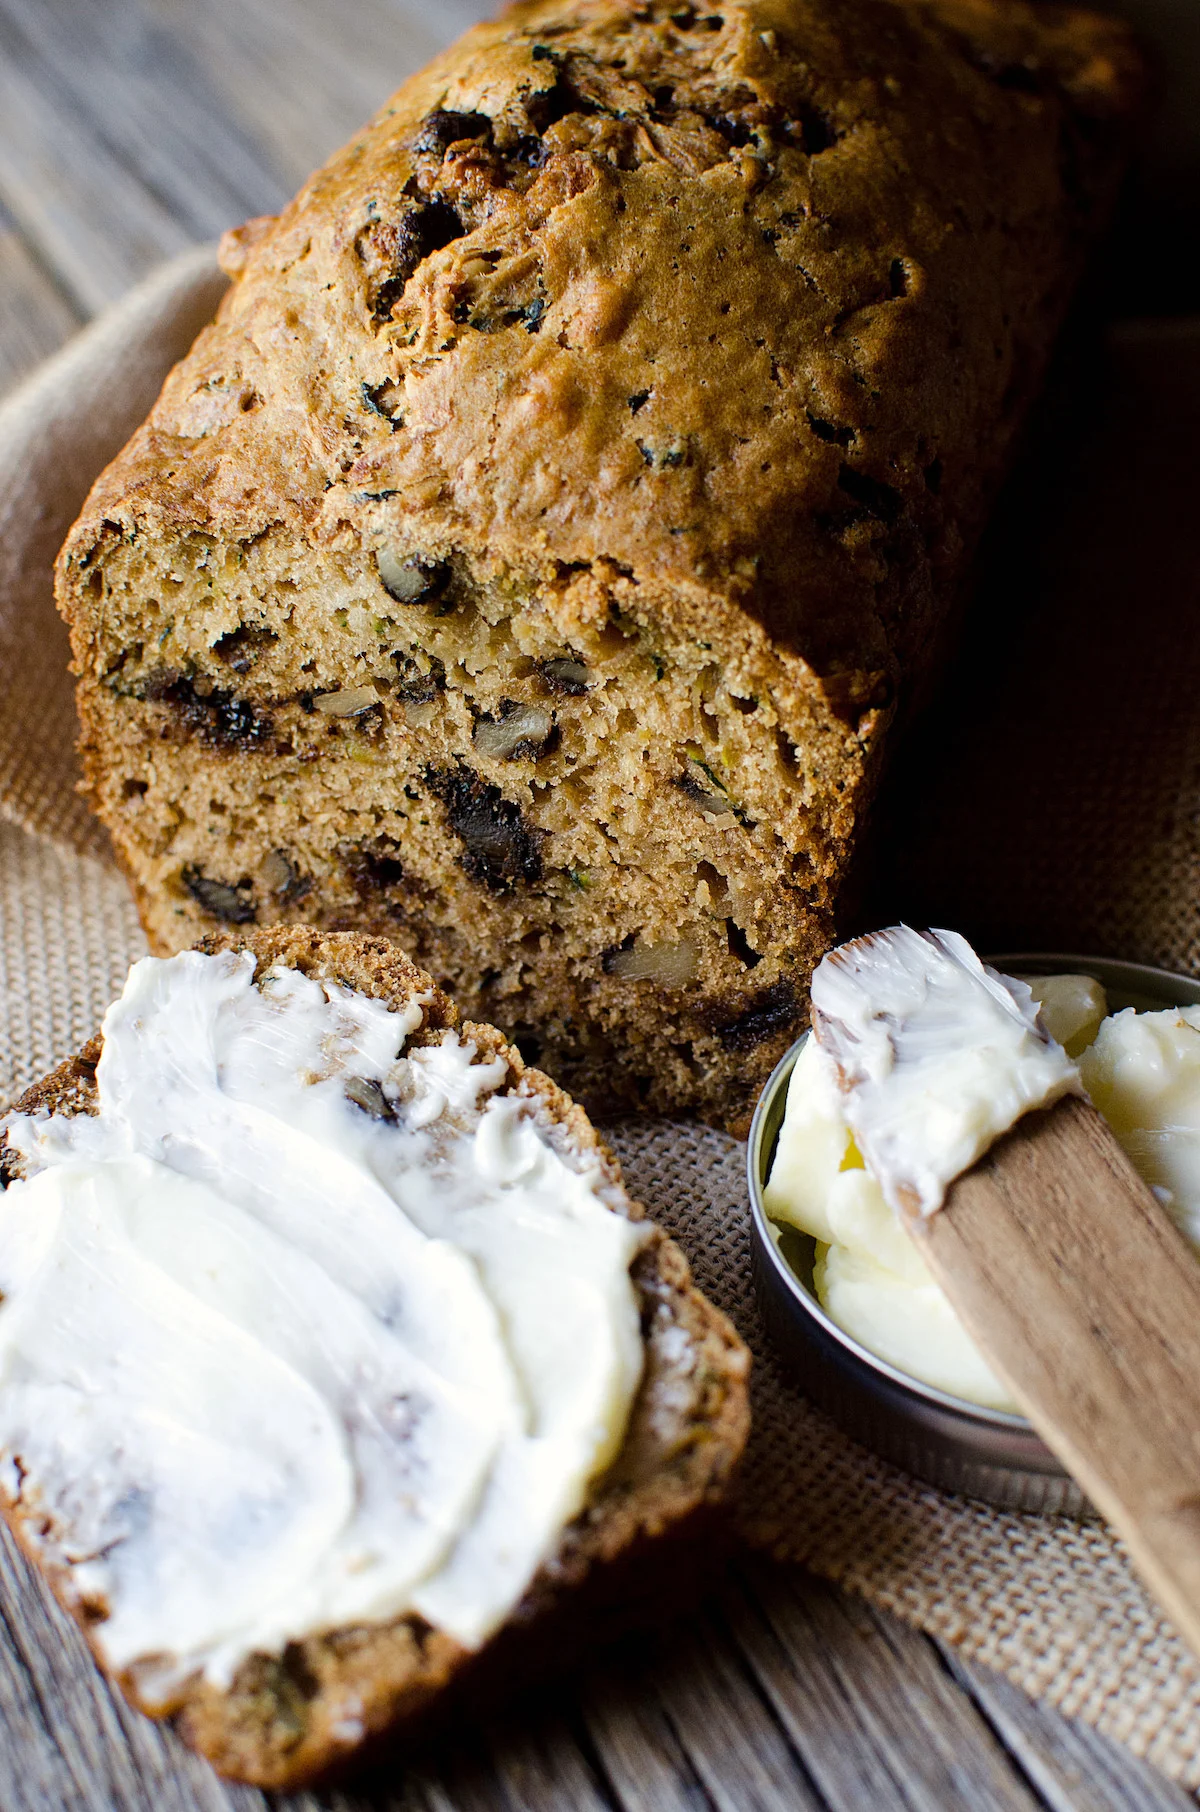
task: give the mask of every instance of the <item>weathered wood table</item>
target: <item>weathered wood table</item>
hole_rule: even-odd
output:
[[[300,1794],[278,1803],[293,1812],[506,1807],[643,1812],[783,1812],[783,1808],[970,1808],[972,1812],[1114,1812],[1188,1807],[1190,1797],[1091,1732],[1032,1704],[1005,1682],[961,1663],[954,1652],[800,1572],[745,1560],[711,1583],[711,1596],[688,1621],[598,1658],[594,1670],[513,1707],[502,1722],[460,1730],[450,1746],[351,1791]],[[353,131],[400,78],[487,9],[470,0],[0,0],[0,392],[160,259],[247,216],[278,208],[313,165]],[[128,1711],[103,1685],[74,1630],[30,1585],[6,1544],[0,1580],[0,1811],[266,1808],[264,1795],[224,1786],[170,1735]]]

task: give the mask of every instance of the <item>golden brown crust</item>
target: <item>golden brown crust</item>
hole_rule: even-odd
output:
[[[1086,12],[1000,0],[860,0],[831,10],[810,0],[731,0],[717,34],[689,10],[598,0],[530,0],[475,30],[405,86],[280,216],[231,235],[234,289],[136,438],[99,483],[71,543],[77,555],[118,523],[152,534],[183,522],[242,537],[287,521],[318,543],[401,523],[415,543],[546,576],[562,565],[609,560],[711,629],[719,601],[751,615],[810,664],[859,670],[921,643],[924,611],[887,620],[867,603],[881,581],[882,517],[902,511],[906,534],[933,541],[918,584],[927,588],[979,512],[1022,393],[1034,382],[1087,227],[1112,178],[1102,152],[1064,177],[1064,140],[1122,121],[1137,86],[1137,62],[1121,28]],[[454,238],[423,261],[380,321],[378,287],[407,261],[394,245],[425,198],[464,211]],[[500,122],[447,170],[415,146],[445,110]],[[464,331],[465,308],[515,308],[518,261],[536,278],[537,331]],[[681,435],[696,442],[693,456],[648,468],[640,443]],[[838,484],[846,465],[899,495],[874,502]],[[404,391],[399,428],[364,397],[384,385]],[[536,122],[573,105],[559,92],[572,83],[581,100],[568,133]],[[653,391],[634,418],[629,400],[650,377]]]
[[[748,1434],[747,1353],[727,1319],[693,1288],[685,1257],[657,1227],[633,1267],[647,1350],[646,1370],[620,1456],[594,1487],[587,1508],[567,1530],[503,1633],[502,1672],[552,1661],[559,1648],[543,1654],[541,1646],[560,1618],[569,1636],[577,1602],[593,1617],[604,1611],[608,1582],[668,1533],[681,1538],[723,1498]],[[271,1788],[295,1787],[345,1762],[362,1744],[421,1719],[456,1678],[488,1671],[486,1663],[419,1619],[406,1616],[389,1625],[349,1629],[290,1645],[281,1657],[254,1656],[243,1665],[227,1693],[201,1681],[185,1688],[174,1710],[184,1736],[224,1774]],[[622,1192],[618,1167],[583,1114],[550,1079],[531,1069],[490,1025],[460,1024],[454,1004],[393,943],[297,928],[210,939],[207,948],[251,948],[261,970],[279,962],[397,1005],[419,996],[426,1015],[409,1042],[435,1039],[454,1026],[482,1052],[508,1060],[511,1088],[533,1096],[566,1152],[600,1156],[609,1206],[640,1219],[644,1211]],[[39,1114],[94,1112],[95,1070],[102,1044],[97,1038],[21,1098],[15,1112]],[[95,1615],[77,1601],[68,1572],[54,1562],[52,1545],[43,1544],[35,1508],[5,1506],[3,1511],[24,1549],[89,1636],[95,1629]],[[0,1135],[0,1173],[9,1182],[22,1174],[13,1159]],[[139,1705],[137,1680],[125,1676],[118,1684]],[[686,1334],[686,1363],[678,1358],[680,1331]]]
[[[232,292],[128,448],[99,481],[63,553],[58,586],[79,673],[84,770],[157,950],[181,947],[212,923],[293,921],[400,936],[472,1014],[539,1043],[547,1066],[591,1106],[695,1111],[736,1126],[805,1016],[808,973],[834,935],[836,903],[900,704],[921,687],[1084,256],[1110,199],[1139,85],[1138,63],[1121,28],[1081,11],[1009,0],[736,0],[711,11],[669,0],[523,0],[415,76],[283,212],[226,238]]]

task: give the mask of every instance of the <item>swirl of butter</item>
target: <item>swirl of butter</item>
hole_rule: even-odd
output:
[[[253,955],[190,953],[139,962],[105,1020],[96,1115],[11,1118],[7,1135],[28,1173],[0,1196],[0,1484],[79,1598],[103,1611],[94,1636],[106,1659],[168,1705],[197,1670],[225,1685],[246,1656],[329,1630],[414,1612],[476,1647],[509,1615],[621,1441],[644,1359],[630,1267],[645,1234],[610,1205],[598,1161],[569,1147],[526,1098],[503,1093],[508,1067],[452,1033],[405,1051],[423,1016],[278,966],[256,982]]]

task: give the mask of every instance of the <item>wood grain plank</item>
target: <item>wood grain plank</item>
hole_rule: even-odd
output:
[[[1197,1800],[1118,1744],[1105,1738],[1082,1723],[1061,1716],[1034,1701],[1001,1676],[964,1661],[954,1650],[939,1644],[950,1677],[966,1688],[1005,1746],[1053,1812],[1172,1812],[1193,1812]]]
[[[281,205],[286,192],[268,156],[227,109],[197,58],[147,15],[137,0],[106,0],[103,7],[80,7],[75,0],[0,0],[0,197],[83,310],[93,313],[161,259],[250,215]]]
[[[603,1669],[592,1674],[582,1685],[580,1699],[585,1726],[616,1798],[637,1812],[700,1812],[714,1804],[682,1746],[660,1699],[647,1689],[643,1674],[644,1655],[639,1643],[624,1644]]]
[[[841,1812],[868,1806],[902,1807],[918,1812],[930,1807],[970,1806],[973,1812],[1029,1812],[1040,1803],[1020,1779],[990,1725],[947,1675],[927,1638],[802,1571],[749,1560],[740,1566],[728,1602],[729,1625],[808,1771],[831,1809]]]
[[[555,1812],[568,1807],[583,1812],[624,1812],[576,1738],[576,1715],[573,1688],[556,1685],[527,1692],[499,1715],[478,1726],[465,1722],[432,1755],[417,1762],[406,1776],[405,1812],[489,1812],[502,1807],[518,1812]],[[379,1807],[382,1782],[375,1778],[372,1783],[372,1807]]]
[[[144,1812],[149,1804],[158,1812],[265,1812],[267,1801],[254,1790],[226,1786],[167,1729],[135,1713],[106,1685],[75,1625],[59,1609],[16,1550],[6,1529],[0,1526],[0,1705],[5,1717],[0,1748],[0,1807],[46,1810],[61,1807],[87,1812]]]
[[[81,315],[42,266],[8,214],[0,206],[0,398],[35,365],[59,347],[82,323]]]
[[[578,1808],[578,1812],[612,1812],[613,1802],[591,1768],[561,1715],[547,1717],[534,1711],[536,1701],[527,1701],[525,1712],[490,1728],[488,1735],[488,1758],[505,1804],[517,1812],[559,1812],[562,1807]],[[490,1797],[464,1796],[464,1782],[451,1771],[447,1782],[453,1802],[470,1812],[477,1806],[480,1812],[497,1802]]]
[[[1091,1102],[1069,1095],[1050,1108],[1026,1115],[951,1185],[943,1211],[908,1223],[926,1261],[988,1361],[1008,1384],[1039,1433],[1127,1543],[1134,1563],[1194,1651],[1200,1656],[1200,1441],[1194,1411],[1195,1380],[1200,1374],[1200,1268],[1183,1238]]]
[[[687,1763],[687,1775],[694,1777],[717,1812],[800,1812],[804,1807],[823,1812],[824,1804],[759,1690],[743,1665],[717,1610],[708,1606],[676,1630],[643,1644],[643,1657],[630,1681],[631,1689],[658,1703]],[[636,1808],[639,1801],[626,1790],[626,1803]]]
[[[36,76],[12,62],[0,40],[0,117],[5,123],[0,139],[0,195],[83,313],[91,314],[119,296],[152,266],[186,247],[189,235],[107,150],[97,146],[85,123],[70,117],[69,109],[40,92]]]
[[[502,1807],[517,1812],[558,1812],[566,1807],[581,1812],[624,1812],[624,1807],[610,1795],[600,1772],[576,1739],[577,1718],[573,1690],[556,1687],[528,1693],[499,1716],[477,1724],[467,1713],[456,1719],[452,1738],[443,1738],[432,1750],[410,1754],[400,1750],[345,1787],[310,1790],[271,1798],[275,1812],[493,1812]]]
[[[441,1767],[409,1769],[398,1761],[375,1774],[367,1781],[336,1788],[317,1788],[271,1797],[272,1812],[463,1812],[462,1802],[448,1792],[444,1771]],[[492,1804],[499,1803],[494,1792]]]

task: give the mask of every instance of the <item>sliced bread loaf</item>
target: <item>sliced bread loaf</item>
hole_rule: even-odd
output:
[[[87,784],[129,875],[154,949],[178,949],[217,924],[297,922],[397,936],[475,1016],[494,1022],[590,1107],[618,1103],[742,1124],[768,1071],[805,1022],[808,972],[823,952],[897,707],[927,686],[964,572],[1087,250],[1107,211],[1138,86],[1137,61],[1120,26],[1083,12],[1010,0],[735,0],[707,9],[675,0],[528,0],[475,30],[402,89],[276,220],[255,220],[225,244],[233,290],[129,447],[100,480],[61,558],[60,602],[74,638]]]

